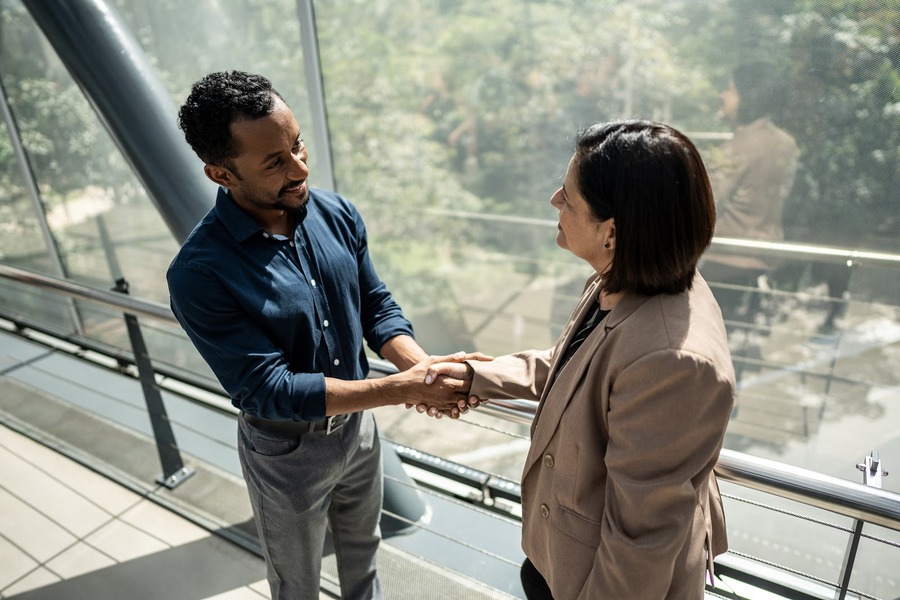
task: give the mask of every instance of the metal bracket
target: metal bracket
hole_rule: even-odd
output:
[[[864,462],[857,464],[857,469],[863,472],[864,483],[868,486],[874,487],[882,489],[882,479],[889,475],[888,471],[884,470],[880,459],[878,451],[872,451],[870,455],[866,457]]]
[[[167,476],[159,477],[155,481],[169,489],[174,489],[195,473],[193,469],[189,467],[182,467],[181,469]]]

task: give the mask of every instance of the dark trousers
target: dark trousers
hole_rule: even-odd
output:
[[[520,576],[524,591],[528,600],[553,600],[551,591],[545,579],[528,558],[526,558],[523,563],[520,570]]]

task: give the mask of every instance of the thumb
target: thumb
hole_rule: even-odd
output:
[[[453,376],[461,366],[458,362],[440,362],[429,365],[426,371],[425,383],[430,384],[437,379],[438,375],[446,375]]]

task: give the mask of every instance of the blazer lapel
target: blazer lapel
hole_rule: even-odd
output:
[[[564,353],[589,308],[589,302],[596,300],[599,276],[587,290],[555,351],[553,364],[531,427],[531,444],[523,472],[527,472],[534,463],[538,461],[557,430],[564,411],[572,399],[584,372],[591,363],[595,354],[599,352],[609,333],[649,299],[645,296],[624,296],[603,322],[589,337],[581,348],[588,351],[577,357],[573,356],[565,367],[566,371],[553,385],[548,384],[556,378],[559,365],[559,359]],[[548,399],[552,389],[552,398]]]
[[[553,360],[548,374],[547,383],[544,387],[531,427],[531,442],[530,449],[525,462],[524,473],[528,470],[532,464],[538,460],[556,428],[563,411],[570,398],[568,392],[565,398],[558,398],[564,402],[555,401],[548,404],[547,399],[552,383],[556,379],[559,366],[559,361],[572,341],[592,302],[596,302],[598,297],[600,280],[600,275],[595,272],[587,285],[582,297],[558,342],[553,354]],[[554,394],[555,399],[558,394],[558,390]]]
[[[559,340],[553,353],[553,359],[537,410],[533,421],[531,433],[534,434],[534,427],[543,408],[545,400],[551,387],[550,382],[554,382],[559,365],[559,360],[572,341],[579,326],[589,309],[591,301],[598,297],[600,278],[596,271],[589,281],[581,298],[572,316],[566,326]]]

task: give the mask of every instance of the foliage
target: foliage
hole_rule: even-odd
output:
[[[541,269],[567,258],[555,248],[550,227],[557,217],[547,201],[562,179],[578,128],[600,120],[637,117],[668,121],[692,135],[704,150],[730,130],[716,115],[719,93],[736,64],[763,59],[781,69],[789,90],[781,120],[801,147],[801,166],[785,215],[789,240],[895,250],[900,236],[900,91],[900,0],[645,0],[630,2],[611,0],[321,0],[314,5],[338,189],[359,205],[366,218],[379,264],[392,286],[425,304],[444,302],[439,286],[416,287],[435,263],[419,259],[425,249],[457,263],[478,252],[503,253]],[[239,68],[268,75],[294,108],[303,129],[310,123],[297,3],[290,0],[160,0],[154,3],[112,0],[179,104],[192,82],[211,70]],[[17,1],[2,7],[2,78],[36,169],[61,193],[91,185],[109,186],[122,179],[122,162],[113,160],[100,125]],[[0,175],[9,183],[14,161],[6,140],[0,140]],[[466,216],[480,213],[510,219],[504,228]],[[309,139],[313,184],[320,149]],[[535,221],[516,230],[515,218]]]

